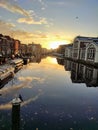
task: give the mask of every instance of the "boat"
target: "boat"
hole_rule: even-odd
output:
[[[15,59],[10,61],[10,65],[12,65],[13,66],[15,70],[13,71],[15,72],[19,71],[23,66],[23,59]]]
[[[24,65],[27,65],[30,61],[30,59],[26,57],[23,58]]]
[[[10,65],[2,65],[4,66],[0,66],[0,88],[2,88],[12,77],[13,79],[14,73],[14,67],[13,67]]]

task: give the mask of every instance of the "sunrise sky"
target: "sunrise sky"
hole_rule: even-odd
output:
[[[43,46],[41,47],[50,48],[54,48],[61,44],[71,43],[73,40],[77,35],[86,36],[98,36],[98,0],[0,0],[0,33],[4,35],[9,35],[14,38],[20,40],[22,44],[23,43],[27,44],[32,42],[39,43]]]

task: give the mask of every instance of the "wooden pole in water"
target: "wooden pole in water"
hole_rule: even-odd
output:
[[[16,98],[12,100],[12,130],[19,130],[20,128],[20,108],[21,100],[18,98]]]

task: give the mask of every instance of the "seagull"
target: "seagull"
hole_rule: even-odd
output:
[[[23,103],[23,99],[21,95],[19,93],[19,98]]]
[[[78,16],[76,16],[76,19],[78,19]]]

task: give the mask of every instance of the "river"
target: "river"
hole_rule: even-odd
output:
[[[0,130],[98,130],[98,69],[89,67],[87,66],[62,59],[56,58],[46,57],[48,58],[43,58],[39,61],[36,64],[36,60],[33,62],[23,66],[23,68],[15,74],[13,79],[7,83],[4,87],[0,89]],[[13,116],[11,100],[19,96],[19,94],[22,96],[23,102],[21,103],[20,110],[15,112],[16,116],[13,122]],[[13,127],[14,124],[14,129]]]

